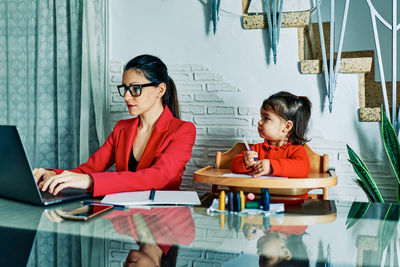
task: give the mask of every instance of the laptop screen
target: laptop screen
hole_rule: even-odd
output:
[[[48,201],[43,201],[39,190],[32,173],[32,169],[27,157],[26,153],[18,133],[16,126],[0,126],[0,184],[2,185],[0,188],[0,197],[3,197],[28,202],[33,204],[42,205],[52,204],[77,199],[86,198],[91,196],[83,189],[76,189],[68,188],[62,191],[61,190],[62,195]]]

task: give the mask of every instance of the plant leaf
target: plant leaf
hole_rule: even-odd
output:
[[[350,146],[346,145],[349,157],[349,161],[352,165],[354,170],[361,180],[365,187],[368,191],[372,197],[375,202],[380,202],[384,203],[383,197],[382,196],[370,172],[365,164],[359,156],[352,150]]]
[[[400,185],[400,147],[396,132],[393,126],[387,117],[383,107],[381,106],[382,113],[381,117],[382,121],[381,126],[382,136],[382,140],[388,157],[397,179],[397,180]]]
[[[352,150],[350,146],[347,145],[347,149],[349,157],[349,162],[352,163],[353,168],[361,180],[364,185],[364,187],[369,193],[372,197],[373,201],[378,202],[384,202],[383,198],[368,168],[359,156]]]
[[[397,187],[397,202],[400,203],[400,184],[398,184]]]
[[[346,224],[346,229],[350,229],[358,220],[364,216],[371,204],[370,202],[366,203],[367,202],[353,202],[348,214],[345,224]]]
[[[354,151],[349,145],[346,145],[348,153],[350,160],[351,160],[356,163],[356,164],[361,166],[361,167],[365,169],[369,172],[368,168],[367,167],[363,161]]]
[[[354,180],[360,187],[364,192],[365,193],[367,197],[370,202],[378,202],[375,199],[368,190],[363,182],[359,179],[354,179]]]
[[[396,231],[400,215],[400,206],[397,204],[390,204],[390,205],[386,213],[379,230],[379,249],[380,259],[381,257],[383,252],[386,247]]]

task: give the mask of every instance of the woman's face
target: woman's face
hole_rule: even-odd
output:
[[[165,92],[165,84],[161,83],[160,85],[156,86],[150,86],[142,87],[141,95],[134,98],[128,90],[123,97],[128,108],[129,114],[132,116],[137,116],[145,113],[158,105],[162,105],[162,97]],[[124,72],[122,81],[125,86],[136,85],[142,85],[151,83],[144,75],[144,74],[133,69],[129,69]]]
[[[154,267],[159,267],[161,263],[157,263],[153,260],[154,259],[145,253],[140,251],[135,251],[131,250],[129,254],[127,259],[124,265],[124,267]]]

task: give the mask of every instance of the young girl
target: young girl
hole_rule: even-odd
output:
[[[309,266],[309,259],[306,246],[303,240],[304,231],[307,229],[307,226],[294,226],[273,226],[267,230],[265,230],[265,234],[257,240],[257,253],[259,256],[259,266],[262,267],[274,266],[278,267],[293,266],[299,267],[304,266]]]
[[[288,177],[307,177],[310,169],[310,164],[307,153],[302,145],[306,143],[305,135],[311,112],[311,103],[307,97],[294,95],[288,92],[280,92],[271,96],[263,102],[260,111],[261,115],[261,119],[258,123],[258,130],[260,137],[264,138],[264,142],[252,146],[250,150],[244,151],[233,158],[231,166],[232,171],[236,173],[249,173],[256,177],[263,175],[268,175]]]

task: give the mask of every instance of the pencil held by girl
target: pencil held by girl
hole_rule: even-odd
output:
[[[310,170],[310,162],[306,151],[303,146],[308,141],[305,135],[307,131],[309,119],[311,114],[311,103],[307,97],[294,95],[288,92],[280,92],[271,96],[264,101],[260,109],[261,120],[258,123],[258,130],[260,137],[264,139],[264,142],[251,146],[251,150],[244,151],[233,158],[231,165],[231,170],[236,173],[246,173],[251,174],[255,177],[266,175],[289,177],[307,177]]]

